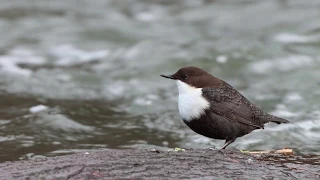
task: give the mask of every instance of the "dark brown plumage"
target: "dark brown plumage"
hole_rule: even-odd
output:
[[[186,118],[182,118],[185,123],[194,131],[202,135],[210,138],[226,140],[225,144],[222,149],[226,148],[230,144],[235,141],[235,139],[251,132],[256,129],[264,129],[264,123],[273,122],[278,124],[283,123],[287,123],[290,121],[268,114],[253,104],[240,93],[227,83],[213,76],[207,72],[197,67],[190,66],[179,69],[175,74],[169,76],[161,75],[163,77],[172,79],[177,81],[181,84],[188,84],[185,86],[196,89],[201,87],[202,96],[209,104],[209,106],[202,110],[199,116],[193,116],[187,119]],[[193,92],[190,89],[190,96]],[[179,99],[180,97],[180,91],[179,93]],[[185,107],[184,105],[181,109]]]

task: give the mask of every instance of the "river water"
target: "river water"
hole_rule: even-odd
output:
[[[0,31],[1,35],[0,54],[0,161],[26,159],[36,156],[48,156],[87,151],[93,151],[110,148],[157,148],[162,149],[178,147],[203,148],[222,146],[223,141],[209,139],[192,132],[179,118],[177,106],[177,89],[174,82],[161,78],[159,74],[171,74],[182,66],[193,65],[203,68],[232,85],[253,102],[268,112],[290,120],[291,124],[280,125],[268,124],[264,130],[258,130],[237,140],[229,147],[240,149],[276,149],[286,147],[292,148],[299,153],[320,154],[320,0],[271,0],[267,1],[249,0],[181,0],[177,1],[163,0],[130,0],[126,1],[112,0],[57,0],[53,1],[31,0],[2,0],[0,8]]]

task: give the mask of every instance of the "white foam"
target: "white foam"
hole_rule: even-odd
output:
[[[216,61],[219,63],[226,63],[228,59],[228,57],[224,55],[219,55],[221,56],[216,57]]]
[[[30,107],[29,110],[31,113],[38,113],[44,111],[48,109],[48,107],[43,105],[38,105],[36,106]]]
[[[319,41],[320,37],[320,36],[306,36],[297,34],[289,33],[281,33],[274,36],[274,40],[279,42],[286,43],[302,43],[315,42]]]
[[[295,117],[301,114],[299,113],[296,112],[296,113],[289,111],[287,107],[283,104],[279,104],[276,106],[276,110],[273,111],[272,114],[280,117],[286,117],[290,118],[291,117]]]
[[[94,129],[94,127],[86,125],[84,125],[78,122],[71,119],[70,119],[64,115],[60,114],[45,114],[47,115],[40,116],[35,122],[36,125],[41,126],[46,126],[55,129],[63,130],[69,132],[75,131],[74,132],[79,131],[77,132],[84,131],[93,131]],[[78,137],[73,137],[69,136],[66,138],[70,138],[74,140]]]
[[[107,92],[106,93],[111,96],[122,97],[125,92],[125,82],[121,81],[116,81],[108,83],[105,87]]]
[[[293,101],[297,101],[302,100],[302,98],[300,94],[296,92],[290,92],[292,93],[288,93],[285,97],[286,102],[287,101],[291,101],[289,102]]]
[[[142,49],[144,49],[140,47],[141,45],[139,44],[137,45],[136,45],[130,48],[124,53],[124,57],[127,59],[132,59],[139,55],[141,52]]]
[[[12,49],[7,55],[1,56],[0,57],[0,71],[24,76],[29,77],[33,73],[32,70],[28,69],[22,68],[18,65],[22,64],[25,64],[38,65],[46,63],[45,59],[39,56],[34,55],[34,53],[30,50],[25,48],[19,47],[16,48]]]
[[[55,64],[61,66],[71,66],[90,62],[98,60],[105,58],[109,55],[109,51],[107,50],[87,51],[81,50],[71,45],[62,45],[51,49],[50,54],[56,58],[57,58],[57,60]]]
[[[152,21],[157,19],[158,17],[154,14],[150,12],[140,12],[138,13],[137,13],[135,17],[139,20],[149,22],[147,21]]]
[[[274,36],[274,40],[277,41],[285,43],[304,43],[309,41],[310,39],[308,37],[296,34],[288,33],[282,33],[278,34]]]
[[[141,106],[149,106],[153,104],[153,101],[158,99],[158,96],[157,96],[153,94],[149,94],[144,97],[139,97],[134,100],[133,103]]]
[[[141,98],[136,98],[133,103],[141,106],[148,106],[152,104],[152,101],[146,98],[139,97]]]
[[[268,72],[273,71],[276,69],[282,71],[287,71],[299,68],[304,67],[312,66],[314,64],[314,60],[309,56],[301,55],[292,55],[290,56],[281,58],[271,59],[267,59],[255,62],[250,65],[250,68],[253,72],[261,74],[270,73]]]
[[[32,71],[28,69],[24,69],[19,67],[16,62],[14,57],[7,56],[3,56],[1,57],[0,58],[0,71],[24,76],[29,77],[32,73]]]
[[[316,131],[312,131],[312,129],[320,129],[320,126],[318,122],[318,118],[317,120],[305,120],[298,122],[292,122],[288,124],[283,124],[276,126],[275,126],[271,128],[266,128],[262,131],[279,132],[284,131],[289,132],[293,131],[293,129],[299,130],[299,132],[303,132],[304,136],[309,138],[309,135],[306,135],[306,133],[310,133],[314,135],[314,133],[317,134],[317,137],[320,137],[320,134]]]
[[[1,126],[7,124],[11,122],[11,120],[4,120],[0,119],[0,124]]]

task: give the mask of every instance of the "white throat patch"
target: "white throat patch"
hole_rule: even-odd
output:
[[[178,87],[179,93],[178,107],[181,118],[186,121],[190,121],[195,118],[199,118],[210,105],[210,104],[202,95],[202,88],[196,88],[185,83],[179,80],[175,80]]]

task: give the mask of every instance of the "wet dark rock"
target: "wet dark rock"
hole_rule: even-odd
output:
[[[296,157],[292,156],[271,155],[263,156],[244,154],[239,151],[227,150],[222,151],[216,150],[205,149],[190,150],[188,149],[184,151],[158,151],[155,153],[149,150],[109,150],[97,152],[83,153],[76,154],[57,157],[49,157],[40,161],[34,159],[25,161],[7,162],[0,164],[0,179],[116,179],[147,179],[151,178],[172,179],[185,179],[189,178],[214,179],[228,178],[229,179],[320,179],[320,156],[310,156],[303,160],[303,156]],[[294,163],[297,158],[299,163]]]

